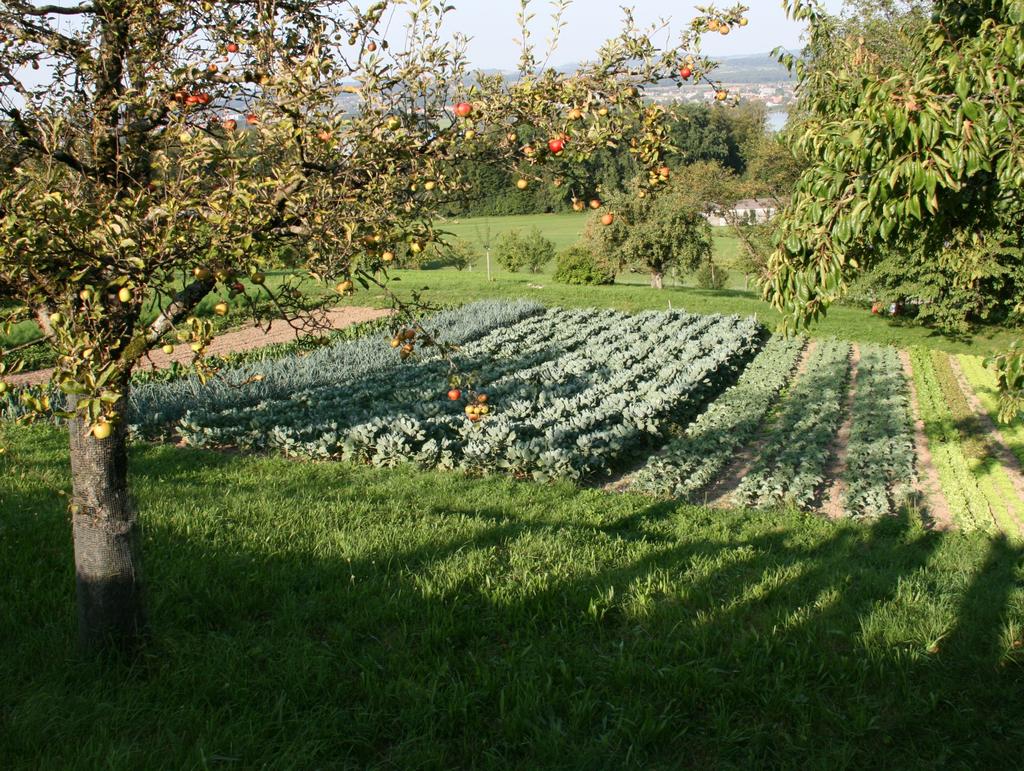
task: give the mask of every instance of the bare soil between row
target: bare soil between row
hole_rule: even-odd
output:
[[[299,335],[296,329],[283,320],[273,321],[266,329],[254,324],[216,336],[207,348],[206,354],[212,356],[222,356],[295,340]],[[353,306],[335,308],[327,311],[324,321],[324,329],[340,329],[359,323],[376,319],[388,315],[391,311],[373,308]],[[174,351],[168,354],[159,349],[152,350],[139,363],[136,369],[145,371],[169,368],[173,363],[190,364],[195,356],[188,343],[182,343],[174,346]],[[53,373],[52,368],[21,373],[7,377],[7,382],[14,386],[26,386],[39,385],[49,381]]]

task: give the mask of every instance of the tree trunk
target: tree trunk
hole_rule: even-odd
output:
[[[650,277],[650,284],[652,288],[659,289],[663,289],[663,274],[661,271],[653,270],[652,269]]]
[[[136,511],[128,491],[128,460],[126,427],[123,419],[114,423],[109,438],[99,440],[87,431],[83,419],[77,414],[68,421],[69,428],[73,490],[71,508],[75,558],[79,639],[82,649],[88,652],[129,651],[138,647],[145,633],[145,622],[140,571],[140,550]],[[122,399],[118,412],[124,412],[126,399]]]

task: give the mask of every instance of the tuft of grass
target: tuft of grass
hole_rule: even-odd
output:
[[[6,428],[9,456],[0,460],[0,682],[0,755],[6,767],[566,768],[644,767],[1001,767],[1024,747],[1024,653],[1024,552],[1017,546],[979,534],[925,532],[912,517],[887,518],[867,526],[790,512],[720,511],[557,485],[541,486],[491,478],[244,457],[145,445],[132,451],[131,472],[142,516],[153,642],[137,662],[79,660],[74,653],[73,567],[66,511],[66,437],[50,427]]]

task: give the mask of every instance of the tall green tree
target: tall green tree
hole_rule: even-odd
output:
[[[787,201],[792,194],[805,168],[804,160],[792,150],[786,134],[776,135],[767,133],[752,142],[746,162],[744,193],[752,197],[766,198],[777,204],[779,209]]]
[[[780,221],[780,246],[771,259],[764,293],[784,315],[786,327],[799,328],[821,317],[860,271],[870,268],[884,250],[922,247],[926,266],[954,277],[953,286],[979,287],[991,274],[1016,270],[1024,220],[1024,107],[1020,85],[1024,78],[1024,0],[936,0],[927,19],[904,30],[910,36],[899,58],[887,62],[870,50],[865,37],[843,38],[837,21],[812,0],[786,0],[791,17],[808,22],[810,63],[793,62],[801,84],[803,121],[795,145],[810,163]],[[1024,368],[1018,353],[1001,358],[1007,415],[1020,403]]]
[[[708,170],[717,168],[712,163],[675,173],[668,184],[650,192],[639,187],[609,197],[600,210],[593,213],[584,231],[584,243],[600,262],[649,274],[651,287],[662,289],[665,277],[670,274],[683,275],[693,272],[712,258],[712,242],[710,225],[704,215],[709,208],[708,201],[714,198],[713,187],[708,181]]]
[[[720,120],[715,120],[711,109],[704,105],[679,104],[669,107],[670,123],[670,136],[676,151],[675,165],[686,165],[703,161],[725,163],[730,154],[730,143],[728,133],[728,124]]]
[[[870,263],[856,277],[852,288],[854,295],[890,301],[905,301],[904,313],[947,334],[967,334],[976,323],[1005,321],[1024,297],[1023,272],[1015,268],[1015,245],[1004,234],[990,233],[984,244],[972,244],[956,241],[956,250],[978,251],[982,266],[975,282],[964,282],[956,270],[936,263],[933,257],[936,246],[923,232],[921,239],[906,238],[896,242],[876,245]],[[860,65],[874,72],[881,68],[890,72],[912,71],[929,59],[924,32],[930,17],[930,3],[919,0],[904,2],[893,0],[850,0],[842,17],[835,19],[834,33],[809,50],[804,62],[807,67],[827,72],[846,65],[849,44],[856,44]],[[813,97],[810,85],[803,93],[806,102]],[[798,122],[806,118],[798,109],[794,120]]]
[[[720,105],[710,109],[712,127],[720,128],[726,140],[726,156],[719,161],[722,165],[740,175],[745,173],[761,142],[767,134],[767,110],[762,103],[745,101],[731,106]]]

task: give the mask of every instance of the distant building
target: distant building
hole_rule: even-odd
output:
[[[737,202],[731,209],[725,210],[715,207],[708,210],[704,216],[712,226],[723,226],[735,223],[748,224],[761,224],[769,221],[778,212],[778,205],[776,201],[767,199],[744,199]]]

